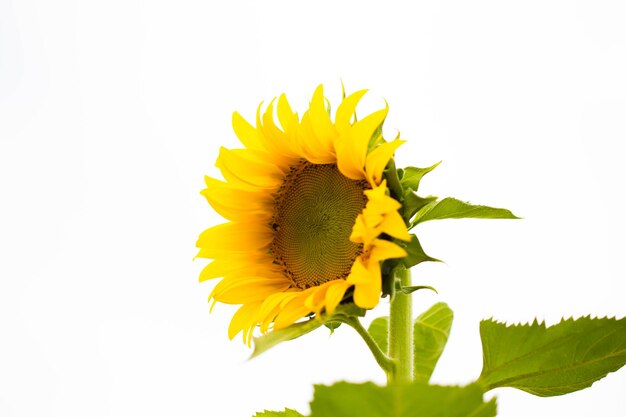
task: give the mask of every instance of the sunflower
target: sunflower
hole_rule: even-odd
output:
[[[244,147],[239,149],[221,148],[216,164],[225,180],[205,177],[207,188],[201,192],[215,210],[228,221],[204,231],[197,241],[198,257],[213,259],[201,272],[200,281],[222,277],[210,294],[209,301],[240,305],[229,326],[228,332],[230,339],[242,331],[244,342],[250,343],[254,328],[260,326],[261,333],[286,327],[307,316],[333,313],[339,304],[348,299],[361,308],[370,309],[378,304],[381,294],[381,261],[408,256],[406,251],[391,240],[410,241],[406,225],[398,211],[402,205],[389,195],[383,172],[402,140],[385,141],[380,132],[388,111],[387,106],[357,121],[355,110],[366,90],[343,97],[332,121],[322,85],[314,91],[308,110],[300,118],[292,109],[284,94],[271,102],[263,112],[259,106],[254,127],[237,113],[233,114],[233,129]]]

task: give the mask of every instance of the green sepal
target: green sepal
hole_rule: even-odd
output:
[[[374,340],[381,350],[382,352],[387,353],[388,351],[388,340],[389,316],[383,316],[375,319],[371,322],[368,328],[368,332]]]
[[[390,259],[383,262],[381,267],[382,289],[382,297],[390,296],[392,300],[396,290],[395,285],[395,279],[394,275],[393,270],[397,265],[399,261],[398,259]]]
[[[368,143],[368,154],[382,142],[384,142],[384,139],[382,135],[382,129],[384,122],[384,120],[376,129],[373,133]]]
[[[397,289],[401,291],[402,293],[406,294],[410,294],[418,290],[427,289],[432,291],[438,294],[437,290],[434,288],[435,287],[422,285],[418,286],[402,286],[398,283],[396,283]]]
[[[306,321],[293,324],[283,329],[275,330],[261,336],[254,338],[254,350],[250,358],[251,359],[257,356],[282,342],[295,339],[304,335],[312,331],[326,323],[318,318],[312,318]]]
[[[333,315],[327,315],[323,314],[318,317],[310,319],[306,321],[293,324],[283,329],[275,330],[261,336],[254,338],[254,349],[250,359],[258,356],[262,353],[283,342],[300,337],[320,327],[320,326],[339,321],[343,317],[352,317],[356,316],[361,317],[365,315],[365,310],[353,304],[343,304],[338,306]]]
[[[262,412],[257,412],[254,417],[305,417],[304,415],[300,413],[295,410],[286,408],[284,411],[270,411],[266,410]]]
[[[474,205],[470,203],[461,201],[457,199],[449,197],[439,201],[434,201],[424,206],[417,212],[410,225],[410,229],[420,223],[430,220],[470,218],[495,219],[520,219],[511,212],[507,209],[478,205]]]
[[[387,186],[391,197],[401,202],[403,197],[403,188],[401,184],[395,164],[394,158],[391,158],[388,163],[383,172],[383,176],[387,181]]]
[[[464,387],[456,386],[438,386],[421,383],[399,384],[394,384],[386,386],[379,386],[370,382],[359,384],[340,382],[331,386],[315,385],[314,390],[314,398],[311,404],[311,417],[416,417],[496,417],[496,398],[484,403],[482,388],[475,383]]]
[[[414,379],[417,381],[427,383],[431,376],[440,357],[444,350],[448,339],[454,316],[452,311],[446,303],[438,302],[432,306],[415,319],[414,326]]]
[[[626,363],[626,318],[619,319],[609,318],[591,318],[587,316],[575,320],[569,319],[550,327],[536,321],[530,324],[508,326],[491,320],[481,321],[480,331],[483,348],[483,369],[478,382],[488,390],[500,387],[512,387],[540,396],[556,396],[587,388],[610,372],[616,371]]]
[[[330,335],[332,335],[336,329],[340,327],[342,323],[338,321],[332,321],[324,324],[324,326],[328,328],[330,331]]]
[[[441,161],[431,166],[426,168],[419,168],[410,166],[402,169],[398,174],[400,178],[400,182],[402,186],[405,190],[410,190],[417,191],[419,187],[420,182],[423,176],[428,173],[435,169],[441,162]]]
[[[422,248],[420,242],[415,234],[411,234],[411,241],[407,242],[400,241],[396,242],[403,248],[407,251],[408,255],[401,259],[402,264],[407,268],[411,268],[413,266],[426,261],[437,262],[441,262],[441,261],[426,254]]]
[[[438,197],[434,196],[423,197],[419,196],[411,190],[404,190],[402,205],[402,216],[407,222],[421,209],[427,205],[437,200]]]

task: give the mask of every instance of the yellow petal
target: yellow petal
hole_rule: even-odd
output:
[[[384,109],[377,111],[367,116],[363,119],[355,123],[349,130],[352,136],[357,137],[365,143],[365,146],[361,142],[359,146],[364,146],[366,150],[370,140],[377,129],[383,124],[388,112],[388,106]]]
[[[241,205],[241,201],[260,202],[253,199],[247,200],[238,200],[237,204],[234,203],[235,200],[228,201],[224,204],[218,200],[220,197],[213,192],[204,189],[201,193],[207,200],[213,209],[223,217],[229,220],[237,222],[244,222],[253,217],[259,222],[268,223],[270,222],[272,216],[272,212],[270,209],[257,207],[254,203],[249,206]]]
[[[230,272],[235,271],[241,267],[234,263],[230,262],[226,262],[218,259],[219,260],[215,260],[209,264],[201,271],[199,279],[200,282],[215,278],[222,277]]]
[[[347,282],[351,284],[361,284],[369,282],[370,277],[366,267],[363,263],[362,257],[358,257],[355,261],[351,268],[350,273],[346,279]]]
[[[243,149],[231,150],[221,147],[219,155],[216,164],[226,179],[235,183],[243,188],[250,190],[255,190],[255,188],[277,188],[282,182],[284,174],[276,165],[262,161],[255,156],[254,154]]]
[[[246,148],[253,149],[262,149],[261,143],[259,139],[259,132],[249,123],[237,112],[234,112],[232,118],[232,123],[233,129],[240,141]]]
[[[297,157],[293,150],[292,138],[279,129],[274,122],[274,100],[271,101],[263,115],[260,114],[261,106],[257,110],[257,129],[262,132],[260,139],[263,145],[268,152],[273,155],[282,168],[287,168]]]
[[[289,302],[298,295],[298,292],[282,292],[273,294],[265,299],[259,312],[255,320],[261,323],[261,332],[265,333],[277,315],[281,310],[281,304]]]
[[[201,191],[201,194],[207,199],[210,204],[215,203],[221,206],[234,209],[243,208],[249,211],[273,210],[273,199],[266,191],[260,192],[252,191],[234,187],[230,184],[210,177],[206,176],[205,181],[207,188]],[[245,206],[240,203],[243,201],[247,202]]]
[[[323,284],[325,285],[310,288],[311,294],[305,299],[304,304],[309,310],[317,315],[319,314],[324,307],[324,301],[328,283]]]
[[[384,219],[380,226],[383,231],[389,235],[398,239],[410,242],[411,238],[408,232],[407,227],[404,221],[400,215],[397,211],[393,211],[387,214],[386,214]]]
[[[228,330],[228,335],[231,340],[241,331],[244,330],[244,338],[245,340],[245,335],[249,329],[254,324],[251,321],[255,314],[257,309],[260,307],[260,303],[255,303],[251,304],[242,305],[237,311],[234,315],[230,323]]]
[[[378,223],[382,223],[383,216],[379,215],[374,216],[381,221],[377,223],[365,220],[368,218],[363,214],[358,215],[354,225],[349,239],[353,242],[358,243],[363,243],[367,246],[372,241],[382,233],[381,227],[378,227]]]
[[[359,257],[355,262],[347,281],[355,284],[354,293],[354,300],[355,304],[363,308],[369,309],[373,308],[378,304],[382,287],[382,280],[380,272],[380,267],[378,263],[372,263],[366,267],[363,265],[362,261]]]
[[[337,165],[342,174],[351,179],[360,179],[365,178],[365,163],[369,142],[373,134],[382,123],[387,115],[388,107],[373,113],[356,123],[335,141],[335,145],[337,157]]]
[[[347,134],[338,138],[335,142],[335,147],[337,162],[337,166],[340,172],[345,176],[351,179],[358,180],[365,178],[364,163],[367,150],[367,142],[369,139],[352,135],[349,131]]]
[[[314,131],[310,112],[308,111],[303,114],[301,123],[297,130],[296,141],[298,148],[298,152],[300,156],[315,164],[326,164],[333,163],[337,160],[334,151],[333,143],[322,143]]]
[[[400,203],[386,194],[387,189],[386,186],[386,180],[384,180],[377,186],[373,186],[373,188],[369,190],[365,190],[364,193],[368,198],[366,209],[370,214],[384,214],[389,212],[396,211],[401,207]]]
[[[355,114],[356,106],[367,91],[368,90],[362,90],[354,93],[349,96],[342,101],[337,110],[335,120],[335,126],[341,135],[345,134],[348,130],[352,124],[352,120]]]
[[[298,122],[299,122],[297,114],[293,111],[284,93],[278,99],[277,109],[277,113],[279,121],[284,131],[288,134],[296,131]]]
[[[260,277],[246,277],[245,279],[235,280],[224,279],[216,286],[211,297],[220,302],[228,304],[242,304],[264,300],[269,296],[273,294],[285,291],[290,285],[289,280],[271,279]]]
[[[274,329],[280,329],[289,326],[301,318],[306,316],[311,312],[309,308],[304,305],[304,300],[311,294],[308,290],[302,292],[295,298],[288,302],[282,307],[282,311],[278,314],[274,322]]]
[[[379,185],[382,179],[382,174],[389,161],[398,147],[407,141],[401,140],[393,140],[395,141],[382,143],[368,154],[366,160],[366,176],[371,186]]]
[[[212,252],[216,255],[222,254],[229,251],[241,252],[250,251],[263,248],[270,244],[273,238],[273,232],[270,227],[264,224],[258,224],[254,222],[240,223],[229,222],[212,227],[204,231],[199,237],[197,243],[197,247],[204,249],[208,253]]]
[[[365,284],[355,285],[354,294],[354,300],[355,304],[362,308],[368,309],[372,309],[378,305],[380,297],[382,286],[380,278],[375,278],[369,283]]]
[[[402,258],[408,255],[405,249],[392,242],[385,240],[380,239],[376,239],[371,246],[373,246],[370,252],[369,262],[378,262],[383,261],[387,259],[391,259]]]
[[[274,120],[274,100],[272,100],[265,111],[261,120],[260,114],[257,110],[257,129],[259,129],[264,133],[262,138],[266,149],[279,160],[282,166],[286,168],[295,161],[293,160],[298,158],[295,148],[294,138],[295,132],[294,128],[297,128],[297,124],[291,128],[288,134],[278,128]]]
[[[370,215],[376,215],[385,214],[391,212],[397,212],[397,210],[401,208],[401,204],[396,200],[388,196],[384,195],[381,197],[370,198],[368,195],[369,202],[366,204],[366,208]],[[370,190],[366,190],[366,193]]]
[[[313,130],[323,150],[332,150],[334,140],[338,135],[336,130],[332,123],[327,109],[325,103],[325,99],[323,93],[323,86],[319,85],[315,91],[311,102],[309,111]]]
[[[333,281],[333,285],[329,287],[326,292],[325,301],[325,307],[327,314],[332,315],[343,298],[347,289],[352,285],[344,280],[337,280]]]

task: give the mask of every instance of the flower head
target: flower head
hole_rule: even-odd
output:
[[[229,325],[229,338],[243,331],[244,341],[249,341],[257,324],[262,332],[285,327],[308,315],[332,314],[340,303],[349,299],[361,308],[370,309],[378,304],[381,293],[381,261],[407,256],[406,251],[391,240],[411,240],[399,211],[401,204],[389,195],[383,172],[402,140],[384,141],[380,132],[387,113],[387,107],[356,121],[356,107],[366,91],[360,91],[343,98],[332,120],[321,85],[314,93],[309,108],[300,118],[292,109],[284,94],[271,102],[263,113],[259,105],[254,127],[237,113],[233,113],[233,129],[244,147],[239,149],[221,148],[216,164],[225,180],[206,177],[207,188],[201,192],[214,209],[229,221],[204,231],[198,239],[199,257],[214,260],[201,272],[200,281],[222,277],[209,296],[214,302],[241,305]]]

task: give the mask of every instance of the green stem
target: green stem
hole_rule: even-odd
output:
[[[413,350],[412,295],[397,291],[394,295],[390,307],[389,334],[389,355],[394,362],[395,366],[392,372],[388,374],[388,383],[399,382],[409,382],[413,380],[413,369],[414,365]],[[398,278],[402,287],[407,287],[411,285],[410,269],[399,267],[394,270],[394,279]]]
[[[365,342],[369,348],[378,364],[388,375],[393,372],[394,366],[394,362],[381,350],[379,346],[363,326],[357,317],[349,316],[339,318],[339,321],[341,321],[355,329]]]

